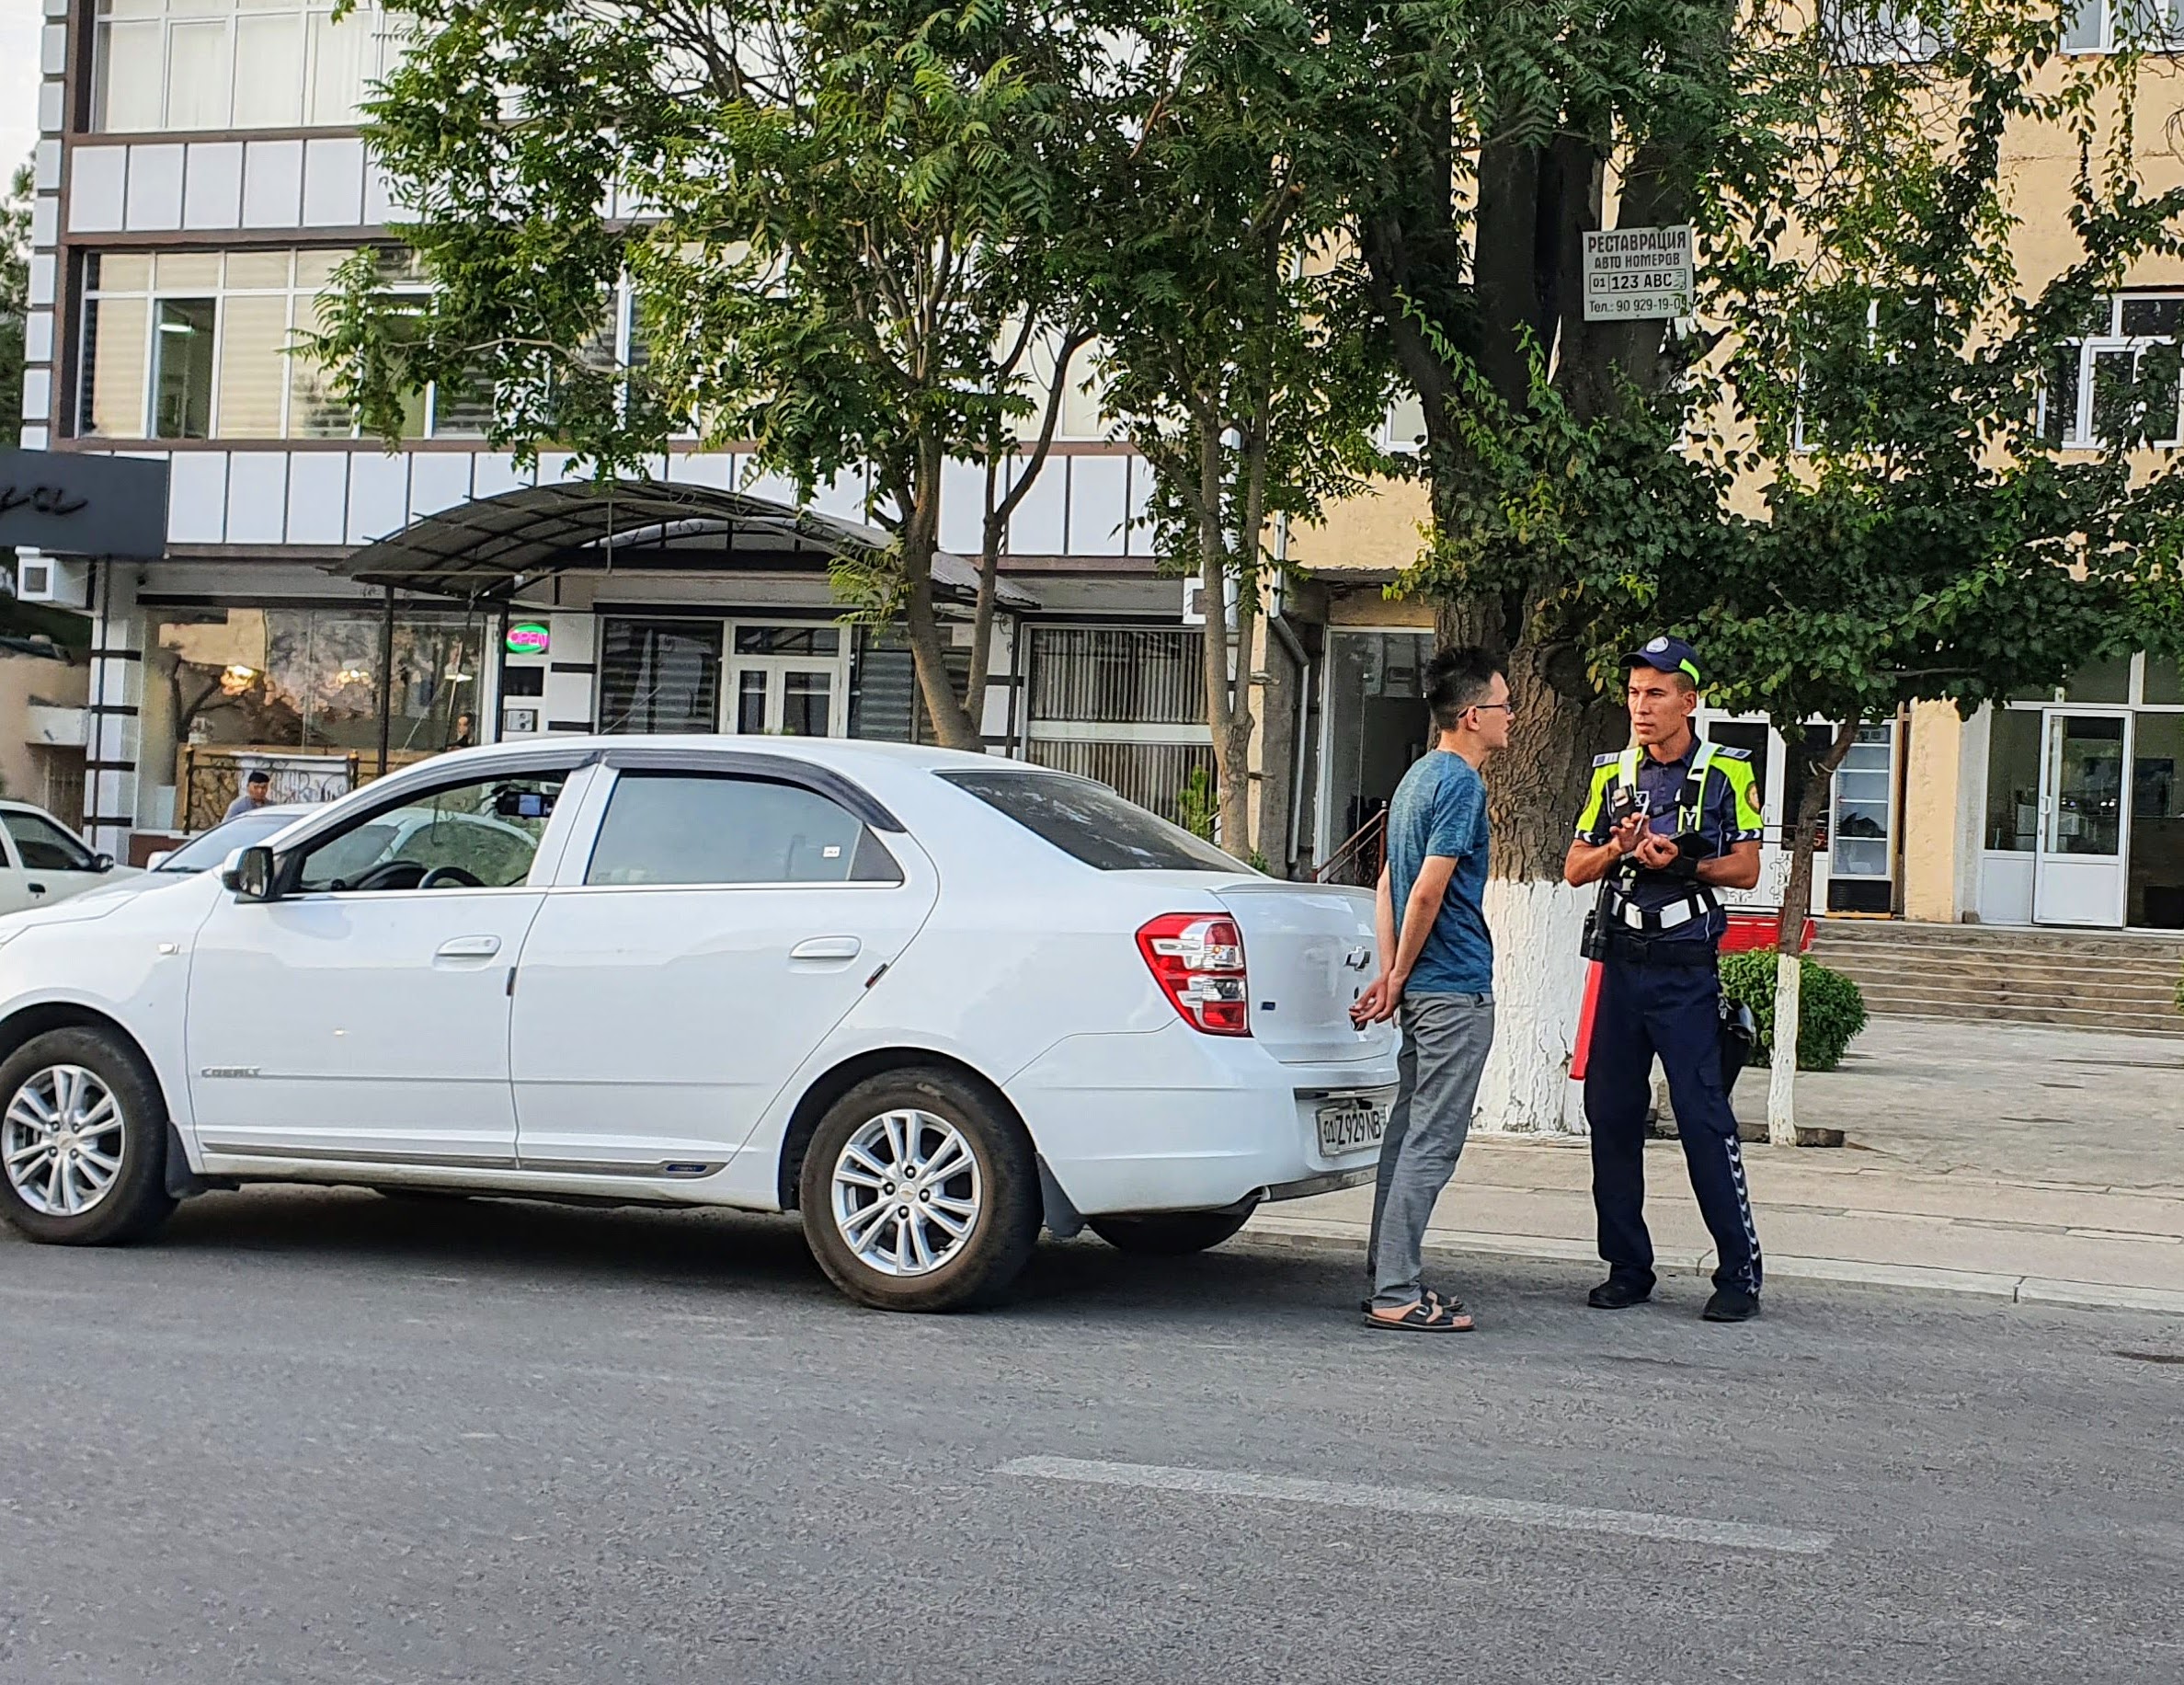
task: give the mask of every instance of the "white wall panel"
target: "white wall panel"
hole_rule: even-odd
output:
[[[734,456],[723,453],[684,453],[672,454],[668,460],[668,477],[672,483],[700,486],[719,489],[731,489],[736,464]]]
[[[1067,552],[1073,556],[1120,556],[1124,553],[1127,501],[1128,458],[1121,456],[1076,456],[1066,459],[1070,482]]]
[[[63,128],[64,109],[64,85],[59,81],[47,81],[40,84],[39,98],[39,126],[41,132],[57,132]]]
[[[362,222],[364,153],[360,139],[313,139],[304,143],[302,219],[306,227],[351,227]]]
[[[232,230],[241,225],[241,215],[244,147],[239,142],[193,143],[189,147],[184,192],[183,226],[191,230]]]
[[[349,457],[349,489],[346,538],[350,544],[368,544],[393,533],[407,523],[409,456],[400,453],[390,455],[366,450]]]
[[[57,191],[61,184],[63,165],[63,145],[59,138],[48,138],[40,141],[33,155],[33,183],[35,190],[47,192]]]
[[[124,223],[131,232],[166,232],[180,228],[185,148],[179,143],[130,146]]]
[[[967,556],[977,556],[982,543],[986,470],[979,464],[951,460],[943,464],[941,496],[942,503],[939,540],[942,547]]]
[[[1127,457],[1129,486],[1128,507],[1130,522],[1126,553],[1134,556],[1145,556],[1154,554],[1154,531],[1149,513],[1154,482],[1153,470],[1142,457]]]
[[[292,544],[337,545],[346,542],[349,457],[344,453],[326,452],[292,453],[288,474],[288,511],[286,542]]]
[[[224,540],[227,455],[217,452],[177,452],[170,459],[169,541],[174,544],[220,544]]]
[[[286,525],[289,454],[282,452],[236,452],[230,456],[226,543],[278,545],[283,542]]]
[[[1067,495],[1066,464],[1062,459],[1050,457],[1012,517],[1006,542],[1009,554],[1016,556],[1052,556],[1065,553],[1064,512]],[[1022,459],[1012,464],[1012,473],[1022,472]]]
[[[863,509],[864,474],[861,468],[852,468],[844,472],[832,482],[816,488],[811,507],[822,512],[852,522],[863,522],[868,519]],[[794,502],[793,495],[784,501]]]
[[[418,453],[412,454],[408,513],[411,520],[441,511],[466,501],[471,494],[472,456],[468,453]]]
[[[67,29],[63,22],[50,22],[45,25],[41,32],[40,53],[40,67],[45,76],[60,76],[65,72],[67,58]]]
[[[33,253],[29,265],[27,304],[31,308],[51,308],[55,302],[57,268],[55,255],[50,252]]]
[[[46,367],[28,369],[23,376],[22,397],[22,420],[33,423],[47,422],[51,418],[51,370]]]
[[[534,477],[530,470],[518,471],[512,455],[505,453],[483,453],[475,457],[474,466],[474,497],[485,499],[532,485]]]
[[[749,473],[749,468],[739,463],[738,473],[738,488],[754,497],[795,508],[799,503],[795,486],[786,476],[770,472],[762,472],[749,478],[748,484],[744,483]]]
[[[21,428],[18,441],[20,448],[28,450],[42,450],[49,447],[50,432],[47,427],[26,424]]]
[[[124,195],[129,148],[123,146],[79,146],[72,152],[70,164],[69,225],[72,232],[89,233],[118,231],[123,226]]]
[[[254,141],[246,145],[244,174],[242,225],[246,228],[293,228],[299,224],[304,147],[301,141]]]
[[[59,199],[53,195],[40,195],[34,200],[31,212],[30,242],[33,246],[51,246],[56,244],[59,232]]]
[[[398,204],[394,194],[394,185],[378,166],[368,158],[365,162],[361,221],[367,225],[380,228],[406,215],[406,208]]]
[[[25,341],[25,359],[33,363],[51,361],[53,354],[54,334],[54,318],[51,311],[38,311],[29,315],[26,320]]]

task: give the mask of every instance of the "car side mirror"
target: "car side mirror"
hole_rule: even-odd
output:
[[[146,862],[146,870],[157,871],[169,859],[175,851],[157,851],[148,856]]]
[[[114,857],[110,854],[100,853],[94,855],[93,862],[94,873],[102,874],[109,873],[115,869],[117,863]]]
[[[264,902],[275,900],[275,858],[271,850],[264,845],[255,845],[237,852],[223,873],[223,883],[243,902]]]

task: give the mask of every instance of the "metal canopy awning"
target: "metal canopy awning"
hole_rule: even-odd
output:
[[[472,601],[505,601],[528,585],[569,572],[741,572],[819,568],[837,556],[884,550],[891,539],[878,529],[722,487],[679,482],[624,480],[564,482],[518,489],[438,511],[353,553],[334,570],[367,584]],[[970,560],[943,550],[934,556],[933,579],[942,595],[968,602],[976,599],[978,571]],[[1004,579],[996,598],[1003,608],[1036,609],[1037,598]]]

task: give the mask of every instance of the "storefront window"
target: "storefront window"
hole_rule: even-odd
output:
[[[1984,846],[1994,852],[2033,853],[2038,836],[2042,715],[2037,711],[1997,709],[1991,716]]]
[[[718,731],[724,626],[717,621],[645,621],[611,617],[603,623],[601,636],[600,730],[606,732],[699,734]]]
[[[380,613],[358,608],[237,608],[177,613],[155,623],[147,652],[140,821],[146,829],[197,831],[218,820],[246,764],[272,762],[278,788],[284,766],[320,796],[347,788],[352,776],[376,774],[386,628]],[[476,687],[486,625],[476,617],[404,608],[397,611],[393,639],[393,682],[387,693],[389,765],[399,765],[475,740]]]
[[[2135,722],[2127,913],[2131,924],[2170,930],[2184,929],[2184,714],[2141,713]],[[2149,660],[2149,701],[2153,663]]]
[[[2087,665],[2072,676],[2065,688],[2065,701],[2082,704],[2121,704],[2129,702],[2133,658],[2128,654]]]

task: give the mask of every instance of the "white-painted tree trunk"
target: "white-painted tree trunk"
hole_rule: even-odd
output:
[[[1798,1144],[1794,1101],[1794,1086],[1801,1016],[1801,964],[1796,952],[1783,952],[1778,956],[1767,1111],[1768,1140],[1773,1145],[1794,1146]]]
[[[1488,1130],[1534,1134],[1582,1132],[1582,1118],[1566,1115],[1570,1069],[1588,968],[1579,953],[1584,918],[1597,891],[1570,888],[1558,881],[1495,878],[1486,886],[1483,907],[1495,947],[1495,1039],[1481,1082],[1476,1127]]]

